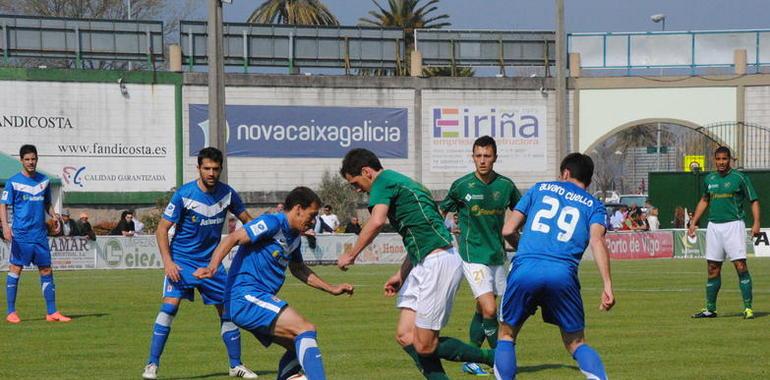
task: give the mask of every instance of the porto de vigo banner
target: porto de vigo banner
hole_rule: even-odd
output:
[[[367,148],[382,158],[408,158],[408,112],[406,108],[348,107],[291,106],[241,105],[226,105],[225,110],[227,122],[227,156],[255,157],[318,158],[342,158],[351,148]],[[199,150],[209,145],[208,104],[189,104],[189,131],[190,155],[196,155]]]
[[[672,258],[674,255],[674,239],[671,231],[657,231],[655,232],[626,232],[608,233],[605,238],[612,259],[638,259],[661,258]]]
[[[496,140],[498,157],[495,167],[498,172],[543,172],[549,170],[547,159],[547,146],[546,107],[537,105],[455,106],[430,107],[430,124],[430,170],[434,172],[465,172],[472,171],[474,167],[471,157],[471,148],[475,139],[488,134]]]
[[[132,84],[121,86],[115,83],[99,83],[0,81],[0,137],[0,152],[17,158],[21,144],[36,144],[39,156],[38,168],[62,178],[64,192],[106,192],[167,191],[176,184],[175,157],[175,126],[174,87],[170,85],[154,85]]]

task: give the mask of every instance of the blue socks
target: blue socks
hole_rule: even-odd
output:
[[[52,273],[47,275],[41,275],[40,278],[42,294],[45,300],[47,310],[47,314],[52,314],[57,311],[55,299],[55,286],[53,277]]]
[[[163,303],[156,319],[153,330],[153,335],[151,340],[150,355],[147,363],[153,363],[159,366],[159,361],[167,340],[173,320],[178,310],[178,305],[174,305],[167,303]]]
[[[307,331],[295,337],[295,343],[296,355],[305,373],[305,376],[310,380],[325,380],[326,378],[320,351],[317,344],[317,333],[314,331]]]
[[[496,349],[495,350],[495,356],[494,371],[495,375],[498,379],[511,380],[515,378],[517,369],[517,362],[515,352],[515,342],[508,340],[498,340]]]
[[[241,364],[241,351],[240,332],[237,326],[229,320],[221,319],[221,336],[226,348],[228,354],[230,366],[232,368]]]
[[[280,360],[278,369],[277,374],[277,380],[285,380],[294,375],[298,373],[301,369],[300,365],[295,352],[290,351],[286,351]]]
[[[594,380],[606,380],[607,378],[604,366],[598,353],[587,344],[583,344],[577,348],[573,354],[573,358],[576,360],[581,371],[586,377],[587,379]]]
[[[16,311],[15,303],[16,299],[17,290],[19,281],[19,275],[8,271],[6,285],[7,307],[7,313],[9,314]]]

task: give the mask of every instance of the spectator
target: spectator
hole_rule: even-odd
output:
[[[282,213],[284,210],[285,205],[284,204],[283,202],[280,202],[276,205],[275,209],[274,214]]]
[[[647,223],[649,227],[649,231],[657,231],[660,227],[660,222],[658,218],[659,211],[658,208],[653,207],[651,208],[650,209],[650,213],[647,217]]]
[[[235,218],[234,217],[230,217],[228,220],[227,225],[227,230],[228,234],[234,233],[236,229],[237,231],[237,223]]]
[[[347,233],[353,233],[357,235],[361,232],[361,225],[360,225],[358,217],[354,216],[350,218],[350,222],[346,227],[344,232]]]
[[[453,227],[450,229],[450,233],[457,235],[461,234],[460,233],[459,222],[459,215],[456,213],[454,213],[452,219],[453,223],[452,224]]]
[[[57,219],[51,218],[46,221],[47,228],[46,226],[48,236],[59,236],[61,229],[61,224]]]
[[[450,233],[457,229],[456,222],[457,219],[454,218],[454,214],[450,215],[446,215],[445,219],[444,220],[444,224],[447,229]]]
[[[133,218],[134,228],[134,233],[138,235],[138,234],[142,234],[144,231],[144,223],[142,223],[136,215],[138,215],[133,211],[135,210],[130,210],[128,211],[136,217]]]
[[[636,225],[635,231],[649,231],[650,228],[647,222],[647,214],[643,212],[639,212],[639,213],[634,214],[633,218]]]
[[[674,211],[674,218],[672,222],[673,228],[685,228],[685,211],[683,207],[679,206],[677,206]]]
[[[336,215],[332,213],[332,206],[327,204],[324,208],[324,214],[320,215],[321,227],[321,233],[334,233],[340,225],[340,223]]]
[[[111,231],[110,235],[125,236],[134,236],[135,232],[135,228],[133,218],[133,213],[130,211],[122,211],[120,220],[115,228]]]
[[[622,206],[617,209],[610,220],[611,225],[613,230],[621,230],[625,221],[627,213],[627,206]]]
[[[69,210],[65,210],[60,214],[62,219],[61,222],[61,226],[59,230],[58,236],[65,236],[69,237],[74,236],[79,236],[79,231],[77,225],[75,221],[71,219]]]
[[[79,215],[79,219],[77,223],[78,236],[87,236],[91,240],[96,240],[96,235],[91,225],[88,220],[89,218],[88,213],[83,212]]]

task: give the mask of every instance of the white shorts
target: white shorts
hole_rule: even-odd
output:
[[[463,269],[465,277],[475,298],[487,293],[491,292],[495,295],[502,295],[506,287],[506,279],[507,273],[505,265],[498,265],[490,266],[483,264],[463,262]]]
[[[706,240],[706,259],[710,261],[723,262],[726,256],[732,261],[746,259],[746,236],[745,223],[741,220],[722,223],[717,223],[709,222],[707,227]]]
[[[420,263],[415,266],[405,280],[398,294],[396,307],[414,310],[416,314],[415,325],[420,328],[438,331],[448,323],[455,296],[462,277],[462,261],[454,248],[446,250],[441,250],[430,254]]]

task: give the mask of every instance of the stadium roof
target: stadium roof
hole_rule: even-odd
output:
[[[21,164],[19,160],[1,152],[0,153],[0,186],[4,186],[7,179],[19,172],[21,169]],[[61,180],[59,177],[50,174],[41,170],[38,171],[44,174],[50,178],[50,184],[61,185]]]

